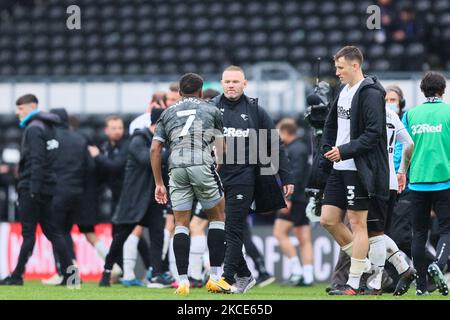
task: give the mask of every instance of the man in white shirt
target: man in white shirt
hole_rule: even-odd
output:
[[[356,295],[360,293],[360,279],[362,274],[370,269],[371,265],[367,257],[369,244],[367,230],[367,219],[370,202],[375,198],[386,202],[389,197],[389,171],[387,150],[385,102],[384,101],[385,92],[383,88],[375,77],[364,77],[362,70],[363,55],[357,47],[347,46],[338,51],[334,58],[336,69],[336,74],[345,86],[341,91],[337,100],[333,103],[325,125],[322,143],[325,158],[333,162],[333,168],[326,185],[322,204],[321,223],[333,236],[340,246],[351,258],[350,274],[347,284],[334,293],[342,295]],[[352,231],[342,223],[342,216],[346,210]]]

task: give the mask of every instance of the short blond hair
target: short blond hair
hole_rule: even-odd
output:
[[[244,76],[245,79],[245,74],[244,70],[240,67],[235,65],[231,65],[226,68],[225,68],[223,72],[230,71],[237,71],[241,72]]]

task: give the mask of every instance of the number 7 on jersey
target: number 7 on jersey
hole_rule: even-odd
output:
[[[177,114],[178,117],[188,117],[184,126],[179,136],[181,137],[187,135],[192,124],[195,119],[196,111],[198,110],[192,109],[190,110],[188,110],[178,111]]]

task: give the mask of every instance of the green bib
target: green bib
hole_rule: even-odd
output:
[[[439,100],[435,102],[427,102],[408,111],[406,117],[408,130],[415,144],[410,169],[410,183],[436,183],[450,181],[450,105],[442,102]]]

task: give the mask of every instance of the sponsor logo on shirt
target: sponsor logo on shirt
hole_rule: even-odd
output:
[[[419,124],[417,125],[413,125],[411,126],[412,132],[413,135],[417,134],[430,133],[441,133],[442,131],[442,124],[437,125],[423,124]]]
[[[350,119],[350,116],[351,108],[347,109],[341,106],[338,106],[337,109],[338,117],[344,119]]]
[[[229,137],[248,137],[249,135],[249,129],[245,129],[247,130],[232,128],[224,127],[224,136]]]
[[[249,117],[247,117],[249,116],[245,114],[241,114],[242,119],[245,121],[247,121]]]

